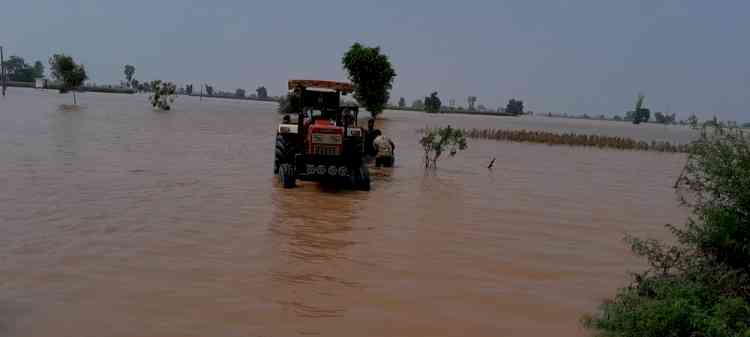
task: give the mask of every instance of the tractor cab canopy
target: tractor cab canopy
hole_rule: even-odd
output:
[[[288,86],[289,90],[296,90],[303,89],[308,90],[321,89],[325,89],[336,92],[339,92],[345,95],[353,92],[354,90],[352,83],[318,80],[288,80]]]
[[[340,100],[342,94],[346,95],[354,91],[352,83],[317,80],[289,80],[288,85],[289,89],[299,102],[297,109],[305,118],[316,119],[324,119],[336,121],[340,121],[342,112]]]

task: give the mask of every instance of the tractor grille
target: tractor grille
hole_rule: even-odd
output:
[[[333,145],[317,144],[313,144],[312,147],[312,154],[316,155],[331,156],[336,156],[340,155],[340,151],[338,147],[339,146]]]

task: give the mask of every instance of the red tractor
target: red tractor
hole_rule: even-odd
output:
[[[341,186],[361,190],[370,190],[370,178],[364,155],[364,130],[357,126],[358,106],[343,106],[340,102],[342,96],[353,92],[353,84],[340,82],[309,80],[289,80],[288,87],[290,91],[289,100],[296,115],[296,121],[289,115],[284,115],[284,121],[278,126],[276,138],[274,170],[285,188],[295,187],[297,179],[305,181],[324,181],[333,182]]]

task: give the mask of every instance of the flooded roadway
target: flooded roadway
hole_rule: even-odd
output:
[[[550,129],[686,141],[691,134],[682,128],[541,118],[523,119],[387,111],[378,125],[397,142],[397,168],[374,171],[372,192],[335,191],[310,182],[295,190],[285,190],[272,178],[274,127],[279,117],[274,103],[179,97],[172,112],[153,112],[143,96],[81,94],[82,111],[58,110],[70,96],[10,87],[8,96],[0,103],[0,336],[584,336],[577,320],[627,282],[627,271],[642,267],[620,241],[625,233],[668,238],[664,223],[683,224],[687,212],[678,205],[671,187],[685,159],[682,155],[470,140],[469,149],[439,163],[437,172],[424,172],[416,128],[449,124],[460,127]],[[486,168],[491,157],[497,157],[494,171]]]

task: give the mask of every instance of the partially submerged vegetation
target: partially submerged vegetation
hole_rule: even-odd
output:
[[[61,82],[60,93],[64,93],[68,91],[72,91],[73,95],[74,104],[77,104],[76,91],[88,77],[86,72],[84,66],[75,62],[72,57],[64,54],[54,54],[49,60],[51,76]]]
[[[150,89],[152,94],[149,96],[149,100],[152,106],[161,110],[167,111],[171,109],[171,104],[175,101],[176,93],[176,85],[170,82],[162,82],[160,79],[155,81],[151,82],[151,87]]]
[[[446,151],[451,158],[456,155],[458,151],[465,150],[468,146],[463,130],[448,127],[430,128],[426,128],[421,131],[423,135],[419,143],[423,146],[425,168],[437,168],[437,162]]]
[[[429,96],[425,97],[424,102],[424,107],[426,112],[429,113],[436,113],[440,112],[442,106],[442,102],[438,96],[438,92],[432,92]]]
[[[625,120],[630,120],[633,124],[637,124],[649,122],[651,117],[651,113],[650,109],[646,108],[644,102],[646,97],[642,94],[638,94],[635,105],[634,110],[630,111],[626,114]]]
[[[605,302],[598,313],[581,319],[585,326],[598,332],[599,336],[683,336],[750,337],[750,140],[740,129],[719,127],[703,128],[700,139],[691,144],[688,161],[676,185],[682,204],[692,209],[692,217],[684,227],[668,226],[675,236],[676,244],[630,237],[626,239],[635,254],[646,259],[651,267],[642,272],[633,274],[631,285],[619,290],[614,298]]]
[[[502,141],[538,143],[542,144],[555,145],[586,146],[590,147],[607,148],[625,150],[635,150],[680,153],[689,151],[689,145],[681,144],[673,144],[669,142],[659,141],[646,142],[624,137],[620,137],[597,135],[591,135],[571,133],[558,133],[543,131],[521,130],[487,129],[472,129],[463,131],[468,138],[490,139]]]

